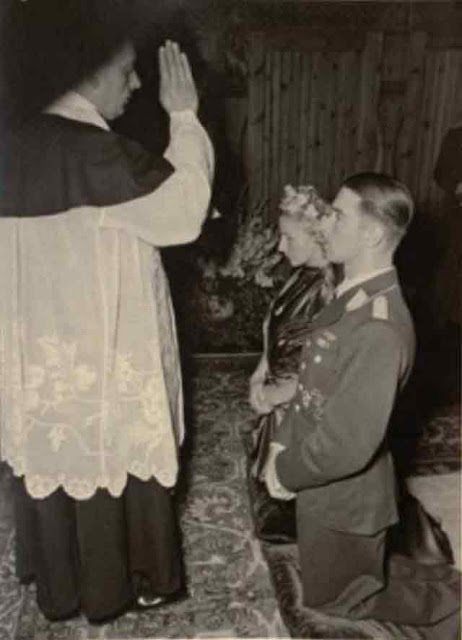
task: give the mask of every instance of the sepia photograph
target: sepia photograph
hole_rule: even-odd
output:
[[[280,639],[461,640],[462,74],[462,2],[442,0],[0,0],[0,640]]]

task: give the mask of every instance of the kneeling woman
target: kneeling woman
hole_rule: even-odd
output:
[[[259,363],[250,380],[250,404],[259,416],[253,434],[253,445],[251,477],[255,528],[257,537],[274,542],[289,542],[295,539],[295,522],[294,501],[278,500],[270,497],[263,481],[269,445],[275,427],[281,420],[288,402],[295,393],[300,352],[309,332],[310,322],[333,296],[334,282],[334,272],[326,260],[323,240],[326,224],[330,218],[331,208],[319,196],[313,186],[295,188],[287,187],[280,206],[281,212],[279,221],[280,239],[278,248],[285,256],[294,269],[288,279],[271,304],[263,325],[264,351]]]

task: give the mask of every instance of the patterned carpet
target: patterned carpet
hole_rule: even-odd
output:
[[[83,617],[61,624],[47,622],[37,609],[33,587],[21,588],[14,577],[14,545],[9,475],[4,468],[0,478],[0,640],[78,640],[98,638],[107,639],[241,637],[288,637],[287,632],[281,620],[268,570],[258,542],[253,535],[245,477],[245,461],[240,435],[242,426],[250,416],[245,402],[247,381],[240,366],[234,367],[226,363],[199,365],[197,374],[191,377],[189,393],[193,401],[189,419],[191,426],[184,469],[181,503],[181,516],[189,598],[182,602],[155,611],[126,614],[114,623],[98,627],[89,625]]]
[[[127,614],[112,624],[97,627],[89,625],[83,617],[66,623],[48,623],[36,608],[34,587],[19,587],[14,575],[14,539],[9,472],[0,465],[0,640],[67,640],[132,638],[285,637],[290,636],[320,638],[400,638],[391,627],[385,632],[370,623],[348,623],[324,618],[300,608],[296,553],[293,548],[285,547],[285,556],[275,556],[268,544],[261,546],[253,534],[246,480],[246,459],[244,447],[253,421],[247,402],[247,379],[254,363],[251,359],[201,359],[192,363],[187,380],[189,438],[184,453],[183,479],[179,492],[186,570],[188,579],[189,599],[157,611]],[[459,463],[460,436],[452,410],[434,420],[419,445],[419,472],[434,473],[456,468]],[[290,593],[280,587],[289,581],[292,586]],[[278,604],[287,626],[282,622]]]
[[[421,437],[417,442],[415,456],[410,470],[413,474],[418,475],[443,474],[459,470],[461,462],[460,406],[453,404],[444,407],[435,415],[430,418]]]

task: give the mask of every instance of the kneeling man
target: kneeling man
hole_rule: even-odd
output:
[[[423,567],[401,556],[399,562],[388,562],[387,533],[398,520],[396,479],[387,434],[390,419],[396,399],[409,376],[414,359],[415,337],[411,316],[402,295],[393,261],[394,254],[412,219],[414,204],[407,188],[397,180],[381,174],[367,173],[353,176],[344,182],[333,203],[333,225],[328,235],[327,248],[329,261],[343,266],[344,279],[337,288],[335,298],[316,318],[301,357],[298,389],[272,443],[273,464],[268,466],[267,485],[273,496],[282,498],[297,494],[297,533],[305,604],[335,615],[391,621],[401,624],[431,626],[442,621],[452,638],[458,604],[459,574],[449,567]]]

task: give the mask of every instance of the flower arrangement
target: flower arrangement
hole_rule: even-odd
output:
[[[204,253],[196,256],[195,265],[198,269],[199,278],[189,298],[191,306],[190,318],[195,314],[202,319],[200,330],[196,325],[194,341],[214,343],[212,350],[225,351],[235,348],[239,350],[257,349],[261,348],[261,325],[269,303],[273,295],[273,288],[283,281],[285,274],[283,256],[277,251],[278,241],[277,225],[268,222],[268,204],[265,200],[247,211],[247,191],[243,190],[236,210],[237,224],[237,235],[225,262]]]
[[[277,225],[269,222],[269,203],[265,200],[248,210],[246,206],[246,192],[242,191],[237,211],[237,236],[227,260],[221,265],[218,259],[205,252],[196,256],[194,264],[199,277],[188,290],[185,328],[191,335],[192,348],[197,350],[230,351],[260,350],[261,346],[261,326],[269,304],[274,295],[274,289],[282,285],[291,267],[278,250],[279,235]],[[322,238],[321,221],[328,220],[333,209],[317,193],[314,187],[298,187],[286,186],[280,205],[281,212],[301,216],[309,224],[310,232]],[[197,323],[191,320],[197,317]],[[192,325],[195,331],[189,330]]]
[[[276,226],[267,222],[268,218],[266,214],[267,203],[265,201],[252,210],[239,227],[237,238],[227,263],[218,270],[222,277],[233,278],[243,284],[251,282],[262,288],[270,288],[274,286],[274,277],[271,271],[281,262],[282,256],[277,250],[278,238]]]

